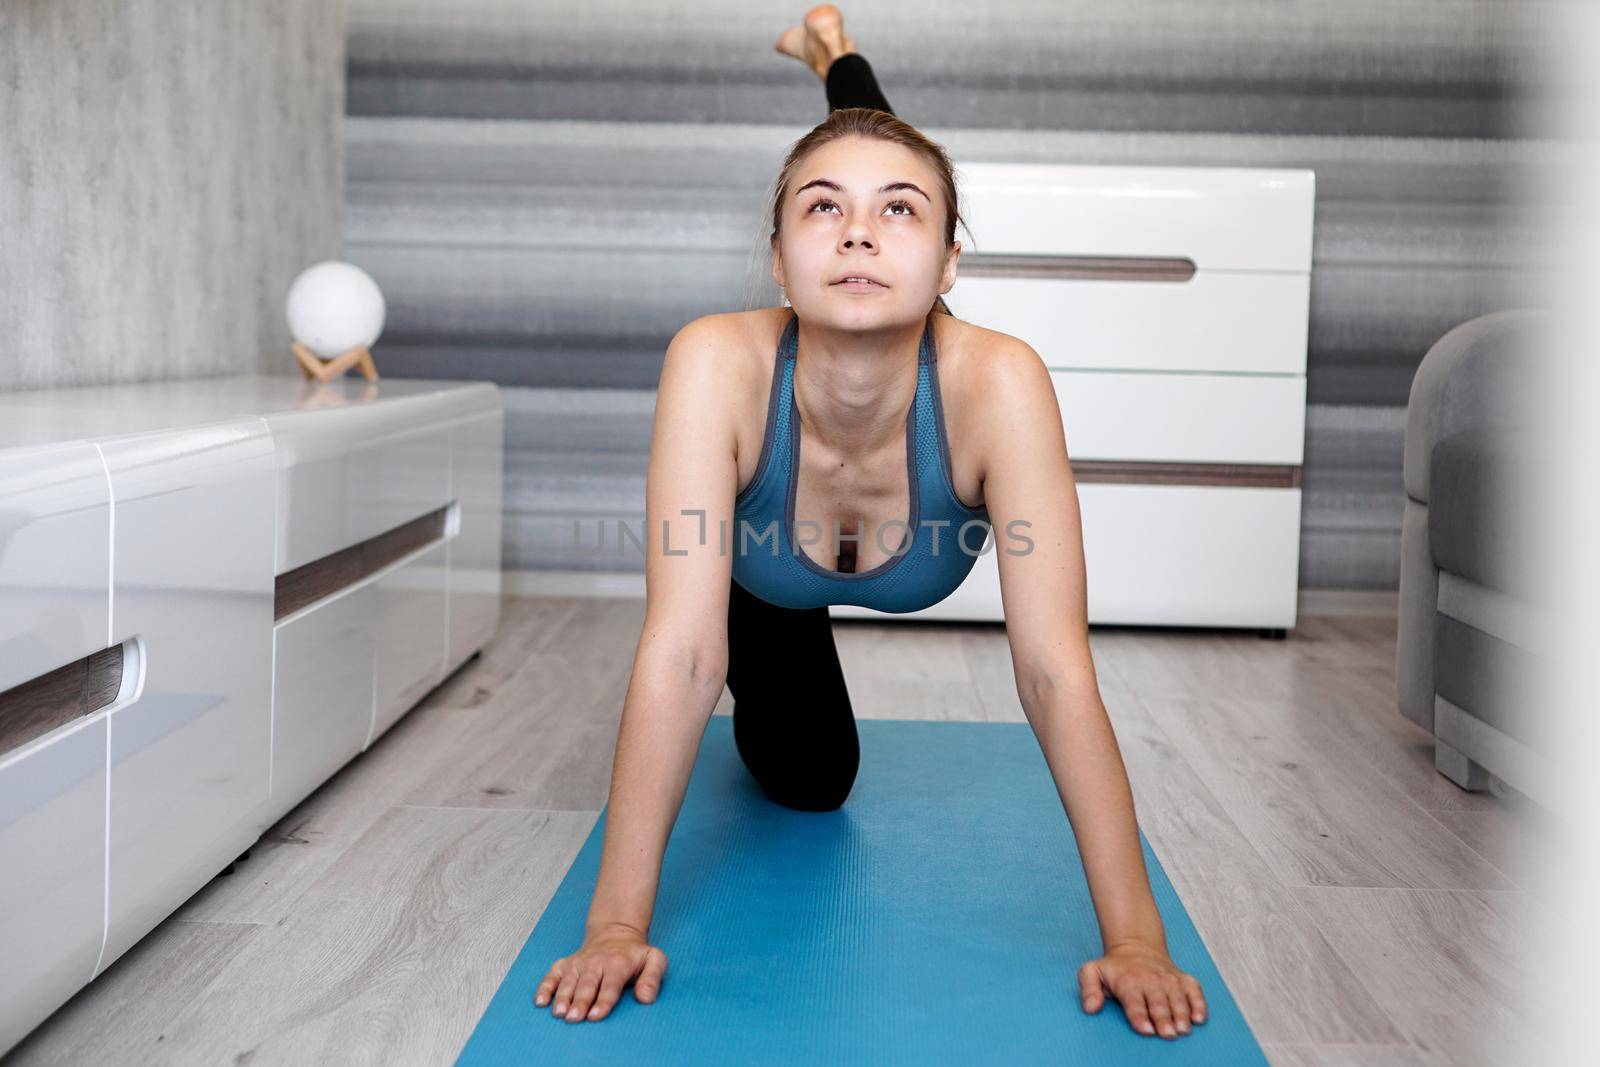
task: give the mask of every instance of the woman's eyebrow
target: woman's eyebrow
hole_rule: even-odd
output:
[[[906,181],[896,181],[885,184],[876,191],[882,193],[904,190],[911,190],[922,196],[931,203],[931,199],[926,193],[913,183]],[[828,179],[818,178],[800,187],[795,192],[796,197],[809,188],[820,186],[841,193],[846,191],[841,185]]]

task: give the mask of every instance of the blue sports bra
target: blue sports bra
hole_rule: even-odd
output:
[[[857,574],[823,568],[795,543],[795,504],[801,419],[794,401],[793,378],[798,342],[798,318],[791,316],[778,346],[763,443],[755,474],[735,500],[731,546],[733,579],[751,593],[775,605],[796,609],[849,603],[896,614],[915,611],[941,601],[961,584],[986,546],[990,531],[986,507],[970,508],[954,494],[938,379],[932,317],[926,324],[920,347],[915,398],[905,422],[910,515],[907,524],[885,524],[875,536],[905,541],[905,525],[914,533],[908,544],[879,565]],[[832,544],[834,531],[824,530],[806,540]],[[841,539],[857,531],[840,529]]]

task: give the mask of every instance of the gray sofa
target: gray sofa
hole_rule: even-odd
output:
[[[1550,656],[1548,574],[1552,523],[1538,486],[1547,471],[1545,446],[1550,317],[1541,311],[1507,310],[1476,317],[1447,332],[1428,350],[1416,373],[1409,396],[1403,470],[1405,490],[1397,647],[1397,697],[1400,712],[1436,735],[1435,768],[1464,789],[1511,788],[1544,803],[1552,802],[1556,774],[1549,737],[1553,709],[1544,666]]]

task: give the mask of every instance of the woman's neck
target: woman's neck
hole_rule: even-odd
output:
[[[795,401],[802,420],[812,435],[826,446],[855,453],[870,452],[898,440],[915,395],[921,340],[926,323],[922,322],[891,330],[857,333],[811,327],[802,321],[798,326],[798,353],[794,377]]]

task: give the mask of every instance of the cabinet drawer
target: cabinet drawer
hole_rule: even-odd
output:
[[[960,164],[964,216],[973,240],[963,244],[966,253],[1059,256],[1186,257],[1202,270],[1248,270],[1310,273],[1316,174],[1309,169],[1076,164],[974,161]]]
[[[373,584],[376,612],[375,716],[369,745],[442,680],[447,636],[447,542],[441,542],[381,577]]]
[[[1074,460],[1267,464],[1300,466],[1303,460],[1306,379],[1302,377],[1259,377],[1232,375],[1101,373],[1051,370],[1051,376],[1064,421],[1067,449]]]
[[[498,627],[501,596],[502,541],[502,502],[504,415],[498,409],[493,414],[456,423],[452,434],[451,492],[458,505],[455,518],[458,528],[448,545],[450,647],[445,670],[451,670],[489,643]]]
[[[1082,484],[1078,486],[1087,578],[1087,616],[1090,624],[1292,627],[1296,618],[1301,490],[1204,486]],[[1019,540],[991,537],[965,582],[946,599],[919,612],[891,615],[852,605],[830,607],[833,617],[916,618],[998,621],[1004,619],[996,548],[1024,548]]]
[[[1080,485],[1090,622],[1222,626],[1291,627],[1296,616],[1301,498],[1300,489],[1234,488],[1211,486]]]
[[[275,626],[273,755],[271,818],[281,817],[363,750],[372,722],[377,614],[375,589],[370,585],[360,585]]]
[[[272,440],[262,420],[253,418],[103,442],[115,500],[113,635],[118,641],[138,634],[143,644],[144,682],[136,700],[110,713],[109,921],[103,967],[112,963],[255,840],[269,790],[274,575],[272,571],[275,469]]]
[[[278,539],[275,571],[281,574],[370,538],[450,502],[451,426],[447,423],[405,433],[391,432],[375,438],[361,437],[359,447],[333,433],[340,427],[335,419],[319,421],[304,414],[279,417],[273,419],[274,432],[292,436],[293,446],[280,449]],[[319,440],[315,435],[333,436],[331,441]]]
[[[110,493],[104,466],[93,444],[74,444],[0,454],[0,692],[106,647],[110,596]]]
[[[107,718],[103,716],[71,727],[0,760],[0,941],[6,959],[0,966],[0,1049],[8,1048],[93,977],[104,931]]]
[[[1019,337],[1031,345],[1050,368],[1243,372],[1300,375],[1305,374],[1310,274],[1208,273],[1201,271],[1185,282],[1148,282],[1095,279],[960,277],[946,299],[958,318]]]

